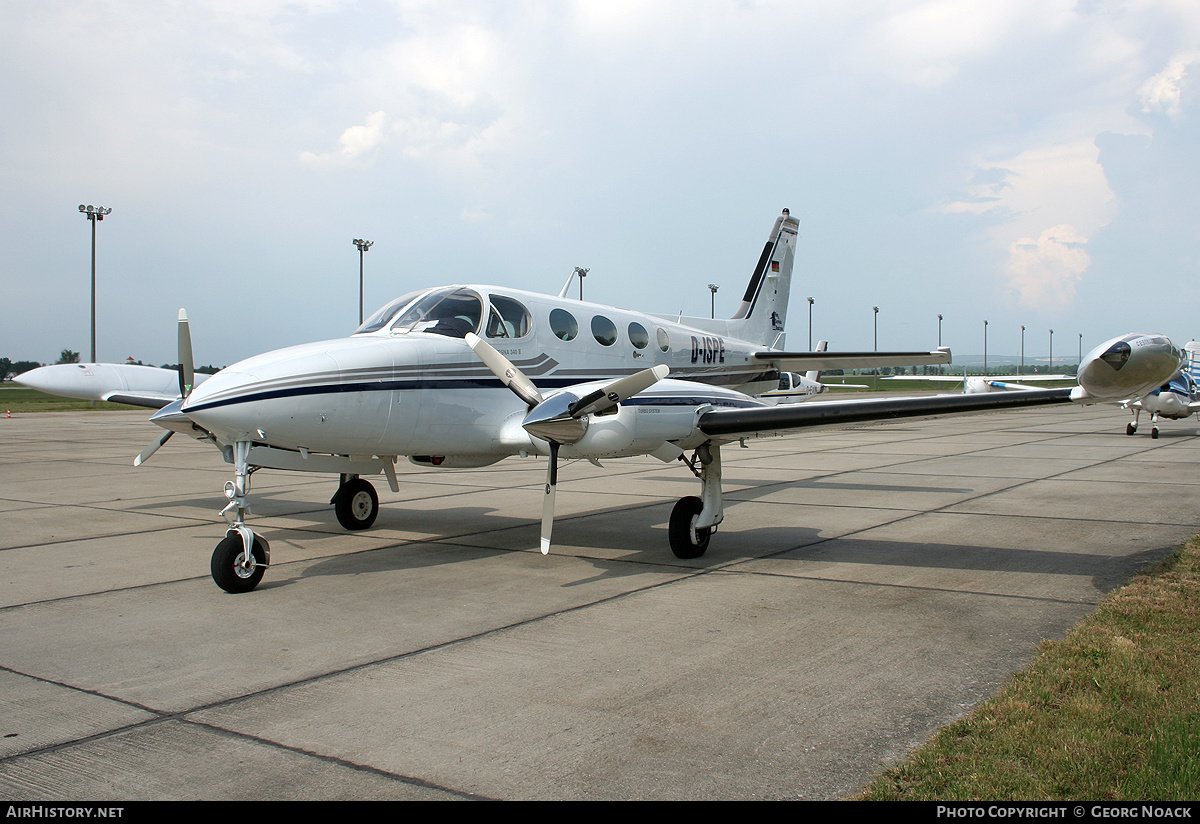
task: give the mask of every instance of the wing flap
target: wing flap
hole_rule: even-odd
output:
[[[737,436],[766,435],[811,427],[838,425],[913,417],[926,417],[984,412],[1070,402],[1071,388],[1043,389],[970,395],[943,395],[911,397],[843,400],[743,409],[725,409],[709,411],[701,415],[698,422],[699,429],[709,436]]]

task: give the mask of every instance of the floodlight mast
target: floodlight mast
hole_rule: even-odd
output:
[[[359,325],[361,326],[364,320],[364,278],[363,274],[364,264],[364,254],[373,245],[373,241],[360,239],[354,239],[353,242],[360,252],[360,304]]]
[[[80,213],[85,214],[91,225],[91,362],[97,362],[96,345],[96,222],[103,220],[105,216],[111,213],[112,209],[108,207],[79,204],[78,208]]]
[[[718,284],[709,283],[707,288],[711,291],[710,306],[710,316],[715,319],[715,295],[719,288]]]

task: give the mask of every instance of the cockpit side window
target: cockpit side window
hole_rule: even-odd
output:
[[[475,332],[479,327],[483,310],[482,300],[471,290],[449,288],[428,293],[410,306],[391,328],[393,334],[416,331],[462,338],[469,332]]]
[[[495,295],[489,295],[492,308],[490,312],[486,333],[488,337],[497,338],[522,338],[530,332],[531,319],[528,310],[519,302],[511,298]]]

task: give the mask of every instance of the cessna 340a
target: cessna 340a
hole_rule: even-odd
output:
[[[513,456],[543,455],[549,458],[541,525],[541,552],[550,550],[559,458],[596,460],[650,454],[666,462],[678,460],[700,480],[700,495],[681,498],[669,516],[669,546],[680,559],[700,557],[722,520],[721,445],[803,427],[900,417],[978,411],[1092,399],[1092,389],[1128,397],[1153,389],[1178,368],[1179,350],[1150,342],[1099,355],[1101,366],[1091,387],[977,396],[893,398],[775,406],[752,397],[777,386],[781,371],[947,363],[950,351],[883,353],[786,352],[782,348],[799,220],[786,211],[776,221],[737,311],[731,319],[671,318],[494,286],[457,285],[412,292],[384,306],[347,338],[289,347],[232,364],[150,418],[169,431],[136,458],[140,465],[175,430],[216,444],[235,471],[225,488],[227,533],[214,552],[210,569],[218,586],[230,592],[248,592],[258,584],[271,560],[268,542],[246,524],[251,473],[262,468],[338,473],[342,480],[331,502],[342,526],[354,530],[371,527],[380,505],[374,488],[362,476],[383,474],[394,492],[398,487],[393,463],[401,456],[432,470],[485,466]],[[192,384],[186,322],[181,315],[180,342],[184,386]]]

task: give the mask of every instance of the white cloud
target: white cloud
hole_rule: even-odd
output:
[[[1075,297],[1077,287],[1091,260],[1086,248],[1087,240],[1067,223],[1044,230],[1038,238],[1024,237],[1010,244],[1006,271],[1010,286],[1022,306],[1048,311],[1062,310],[1069,306]]]
[[[332,161],[351,162],[367,155],[381,143],[384,136],[383,129],[386,116],[382,110],[367,116],[365,124],[348,127],[339,138],[339,148],[336,152],[317,154],[307,151],[300,153],[300,159],[306,163],[328,163]]]
[[[1200,59],[1200,52],[1188,51],[1174,56],[1165,69],[1147,80],[1138,91],[1138,96],[1142,103],[1142,112],[1163,114],[1176,123],[1183,116],[1183,104],[1184,84],[1187,79],[1189,67]]]

